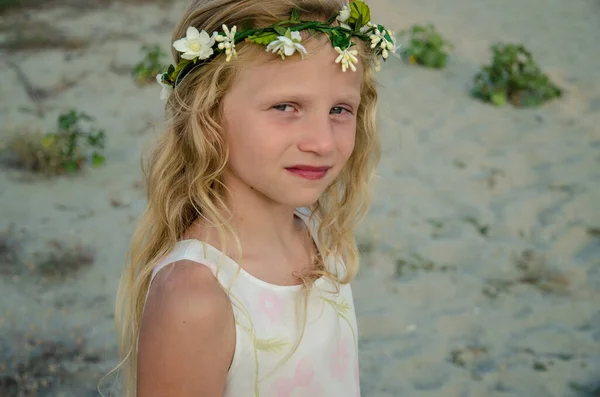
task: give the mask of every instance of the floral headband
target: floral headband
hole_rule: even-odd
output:
[[[162,86],[161,99],[167,99],[172,91],[181,80],[195,68],[212,57],[224,53],[228,62],[237,55],[235,45],[243,41],[266,45],[266,51],[278,54],[284,59],[298,52],[302,57],[308,53],[302,44],[300,30],[307,30],[312,35],[319,32],[327,35],[338,55],[334,62],[340,64],[344,73],[348,68],[356,72],[357,56],[358,52],[350,48],[355,45],[351,40],[353,36],[371,43],[370,48],[386,62],[390,53],[396,53],[397,47],[394,33],[380,25],[370,22],[370,8],[362,1],[355,1],[346,4],[338,14],[331,17],[324,23],[317,21],[303,21],[299,19],[300,13],[299,9],[294,9],[289,20],[281,21],[266,28],[238,30],[236,26],[230,28],[222,24],[222,31],[214,32],[210,35],[204,30],[199,31],[193,26],[188,27],[186,37],[173,42],[173,47],[182,54],[181,59],[176,66],[170,65],[166,72],[156,76],[158,83]],[[375,70],[380,69],[380,61],[376,60]],[[340,23],[336,26],[331,25],[336,21]]]

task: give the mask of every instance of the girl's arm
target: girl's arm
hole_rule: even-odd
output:
[[[222,397],[229,366],[232,360],[235,347],[235,325],[230,301],[209,268],[190,261],[181,261],[168,266],[161,270],[152,284],[146,303],[140,332],[138,350],[137,397],[166,397],[170,396],[185,397]]]

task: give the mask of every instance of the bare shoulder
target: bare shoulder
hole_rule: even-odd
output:
[[[221,396],[235,347],[235,326],[230,301],[209,268],[191,261],[184,260],[169,265],[160,271],[153,282],[147,299],[141,326],[138,347],[138,397],[167,396]]]
[[[170,309],[169,314],[184,314],[181,312],[212,310],[215,304],[229,305],[228,298],[211,271],[207,266],[188,260],[182,260],[168,265],[157,274],[153,282],[147,299],[145,311],[151,313],[161,309]],[[184,305],[185,302],[194,303],[194,305]]]

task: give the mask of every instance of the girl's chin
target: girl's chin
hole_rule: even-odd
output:
[[[319,191],[307,192],[309,191],[299,192],[294,195],[289,195],[285,198],[282,198],[281,202],[285,201],[285,203],[296,208],[305,207],[311,206],[317,202],[324,192],[320,190]]]

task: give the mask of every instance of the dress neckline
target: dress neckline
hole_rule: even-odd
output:
[[[264,288],[284,292],[284,291],[295,292],[299,291],[303,286],[302,284],[284,285],[270,283],[259,278],[253,275],[247,271],[238,263],[234,259],[227,255],[217,248],[206,242],[195,238],[189,238],[177,242],[176,245],[200,245],[206,253],[208,258],[214,260],[219,257],[235,266],[241,276],[254,283]],[[317,237],[315,232],[309,223],[308,216],[296,210],[295,213],[304,223],[308,229],[317,250],[320,250]],[[313,281],[315,286],[321,286],[327,279],[322,276]]]

